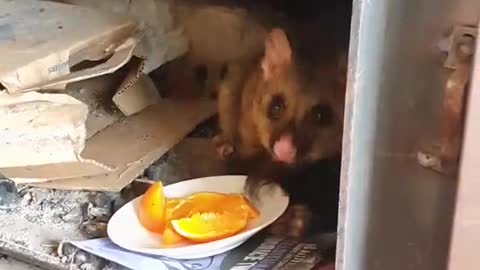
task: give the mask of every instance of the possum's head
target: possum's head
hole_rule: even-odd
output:
[[[338,154],[341,149],[343,126],[343,120],[345,77],[345,69],[339,68],[338,62],[318,64],[308,67],[300,65],[293,53],[286,35],[282,30],[274,29],[266,38],[264,55],[260,63],[259,79],[257,81],[257,89],[252,107],[255,125],[263,147],[271,154],[273,160],[293,166],[315,161]]]

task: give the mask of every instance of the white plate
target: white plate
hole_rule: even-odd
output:
[[[250,222],[244,231],[231,237],[211,242],[199,244],[180,244],[174,247],[165,248],[162,245],[161,235],[151,233],[145,229],[139,222],[136,214],[140,197],[133,200],[116,212],[110,220],[107,231],[110,238],[113,242],[119,246],[132,251],[154,255],[159,255],[177,259],[193,259],[206,257],[222,253],[232,249],[243,243],[256,233],[276,220],[286,210],[289,200],[279,187],[275,186],[271,188],[266,187],[260,190],[260,202],[254,202],[260,213],[260,217]],[[165,196],[170,198],[185,197],[197,192],[243,193],[243,189],[246,177],[244,176],[215,176],[185,181],[166,186],[164,189]]]

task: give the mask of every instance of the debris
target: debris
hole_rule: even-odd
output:
[[[75,254],[75,262],[78,263],[84,263],[88,262],[91,256],[91,255],[83,251],[79,250],[77,250]]]
[[[22,197],[21,204],[22,208],[23,207],[27,206],[32,203],[33,199],[32,194],[30,192],[26,192]]]
[[[71,223],[80,224],[83,219],[83,215],[82,210],[80,207],[75,207],[77,208],[74,208],[70,211],[64,215],[61,216],[61,218],[64,222]]]
[[[111,217],[112,213],[109,208],[94,207],[93,204],[89,203],[87,209],[87,218],[93,220],[105,222],[108,222],[109,218]]]
[[[89,239],[98,238],[107,236],[107,223],[105,222],[101,222],[93,220],[91,220],[81,224],[80,229],[83,235]]]
[[[68,257],[61,257],[61,261],[63,264],[67,264],[67,263],[69,259]]]
[[[74,246],[67,242],[63,241],[59,243],[57,249],[57,255],[60,257],[68,257],[73,255],[78,249]]]
[[[90,202],[94,202],[93,203],[95,207],[107,208],[111,208],[111,207],[113,200],[112,198],[116,195],[112,194],[110,196],[102,192],[96,192],[91,194]]]

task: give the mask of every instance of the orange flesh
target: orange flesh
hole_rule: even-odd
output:
[[[247,214],[245,211],[244,215],[231,214],[203,213],[197,213],[189,217],[176,220],[172,220],[173,227],[178,234],[194,242],[207,242],[225,238],[237,234],[246,227],[248,221]]]
[[[163,188],[161,183],[156,183],[149,188],[142,198],[140,203],[139,216],[140,221],[143,226],[150,231],[162,234],[163,243],[167,246],[174,245],[187,240],[195,242],[207,242],[225,238],[237,234],[247,226],[249,220],[256,218],[260,215],[257,209],[242,194],[225,194],[210,192],[203,192],[194,194],[185,199],[166,199],[163,194]]]
[[[172,223],[168,223],[165,228],[162,235],[162,241],[164,245],[168,246],[175,245],[179,243],[184,242],[186,239],[177,233],[171,224]]]
[[[179,235],[173,228],[170,221],[171,221],[171,215],[173,210],[177,205],[183,201],[183,199],[167,199],[167,203],[165,219],[166,224],[164,230],[163,229],[162,240],[164,245],[169,246],[177,244],[186,240],[186,239]]]

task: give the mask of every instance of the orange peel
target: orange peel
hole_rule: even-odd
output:
[[[141,224],[148,230],[157,233],[162,233],[164,227],[165,221],[165,216],[166,200],[163,193],[163,186],[161,182],[157,182],[149,187],[145,193],[140,200],[140,206],[138,210],[138,217]]]
[[[178,234],[185,238],[195,242],[207,242],[225,238],[237,234],[247,226],[248,219],[246,213],[242,217],[236,214],[228,213],[221,214],[215,213],[197,213],[189,217],[171,221],[173,227]]]

